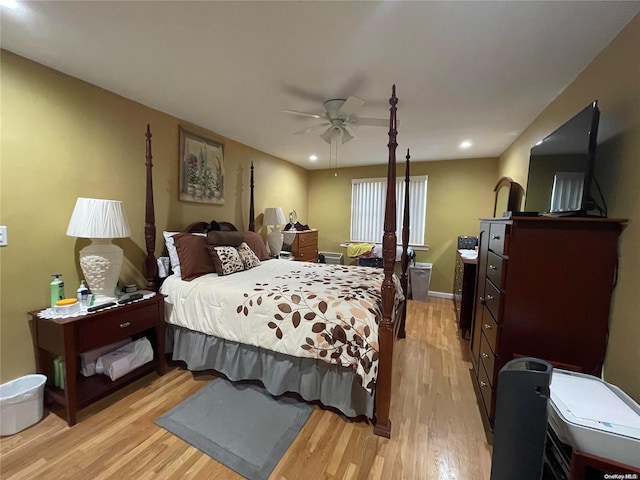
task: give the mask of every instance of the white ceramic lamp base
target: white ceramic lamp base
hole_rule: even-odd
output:
[[[87,284],[92,294],[96,296],[94,304],[98,304],[115,300],[115,290],[119,277],[123,260],[123,252],[121,248],[111,243],[111,239],[92,239],[92,244],[84,248],[79,252],[80,264],[82,270]]]
[[[270,252],[272,256],[278,255],[282,249],[283,243],[283,236],[281,231],[277,227],[273,227],[272,231],[268,234],[267,239]]]

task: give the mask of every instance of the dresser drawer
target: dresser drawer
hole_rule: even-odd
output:
[[[495,391],[492,387],[489,377],[482,363],[479,363],[478,370],[478,385],[482,398],[482,402],[489,418],[493,418],[492,414]]]
[[[495,385],[495,370],[494,372],[496,358],[494,353],[490,347],[486,338],[483,333],[481,340],[480,349],[479,362],[483,365],[487,374],[488,380],[492,387],[496,386]]]
[[[156,326],[158,321],[158,307],[156,302],[146,305],[142,305],[136,309],[128,308],[120,313],[116,313],[119,307],[107,311],[112,314],[106,316],[98,315],[93,319],[82,322],[78,327],[78,352],[84,352],[117,341]]]
[[[317,256],[318,252],[315,245],[310,245],[299,249],[295,254],[295,260],[311,262],[317,262]]]
[[[485,284],[485,304],[488,309],[497,323],[502,323],[502,315],[503,293],[499,290],[488,280]]]
[[[489,238],[489,250],[490,250],[500,255],[508,254],[507,229],[507,225],[504,223],[492,223],[490,227]]]
[[[496,323],[488,309],[486,307],[483,309],[482,318],[481,330],[486,338],[489,346],[494,353],[498,351],[499,325]]]
[[[487,261],[486,274],[489,279],[493,282],[493,284],[499,288],[504,288],[505,284],[506,269],[507,267],[508,261],[497,255],[491,252],[488,252]]]

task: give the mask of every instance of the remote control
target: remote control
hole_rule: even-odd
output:
[[[140,299],[144,296],[143,295],[138,293],[139,294],[133,294],[128,296],[128,297],[118,300],[118,304],[124,304],[132,302]]]
[[[88,312],[92,312],[100,310],[106,308],[116,305],[116,303],[114,302],[108,302],[102,304],[93,306],[88,308],[87,310]]]

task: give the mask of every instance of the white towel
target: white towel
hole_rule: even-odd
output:
[[[85,352],[80,354],[81,368],[81,372],[83,376],[88,377],[96,374],[95,368],[97,359],[102,356],[119,348],[131,342],[130,337],[121,341]]]
[[[111,378],[111,380],[115,380],[143,365],[153,360],[153,350],[150,341],[144,337],[115,350],[98,358],[95,369],[97,373],[103,373]]]

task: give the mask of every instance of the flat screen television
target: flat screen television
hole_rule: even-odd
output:
[[[594,180],[594,168],[596,156],[598,129],[600,114],[596,100],[532,148],[530,152],[530,159],[524,210],[529,214],[533,213],[563,216],[604,216],[593,196]]]

